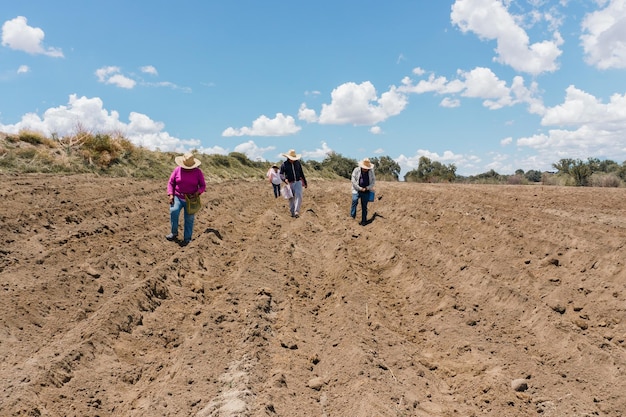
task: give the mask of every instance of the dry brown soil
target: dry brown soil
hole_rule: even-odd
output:
[[[621,416],[626,409],[626,189],[520,186],[378,183],[377,201],[370,205],[371,224],[363,227],[349,217],[349,182],[312,181],[305,193],[301,218],[290,218],[284,199],[273,199],[270,185],[263,181],[209,183],[196,223],[194,239],[186,248],[164,239],[170,221],[164,181],[38,175],[0,175],[0,416],[364,416]]]

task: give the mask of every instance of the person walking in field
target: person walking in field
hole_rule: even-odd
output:
[[[282,182],[279,171],[279,167],[277,165],[273,165],[268,171],[266,175],[269,181],[272,185],[275,198],[277,198],[281,195],[280,192],[280,186]]]
[[[351,176],[352,194],[352,201],[350,214],[353,219],[356,218],[356,213],[359,200],[361,203],[361,220],[358,224],[364,226],[367,224],[367,207],[370,197],[370,193],[374,188],[375,183],[374,164],[367,158],[366,158],[359,162],[357,167],[353,171]]]
[[[178,227],[180,212],[184,210],[184,222],[182,246],[186,246],[192,240],[193,229],[195,217],[195,213],[200,207],[199,196],[206,191],[206,185],[204,175],[199,166],[202,162],[194,157],[192,153],[185,153],[184,155],[178,156],[174,159],[178,166],[172,172],[167,185],[167,192],[169,200],[170,210],[171,232],[166,236],[166,240],[173,241],[178,239]]]
[[[281,179],[291,188],[293,196],[289,200],[291,216],[297,218],[299,217],[303,194],[303,188],[307,188],[307,183],[300,160],[301,156],[293,149],[288,152],[283,154],[287,159],[282,164],[279,171]]]

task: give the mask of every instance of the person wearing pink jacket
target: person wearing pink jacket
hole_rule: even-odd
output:
[[[177,166],[173,171],[169,179],[167,190],[169,199],[170,209],[171,232],[165,238],[170,241],[178,240],[178,226],[180,213],[181,209],[184,210],[184,217],[183,240],[180,244],[185,247],[190,242],[192,238],[195,215],[187,212],[187,206],[185,196],[196,197],[205,192],[206,186],[204,175],[199,166],[202,163],[189,152],[175,158]]]

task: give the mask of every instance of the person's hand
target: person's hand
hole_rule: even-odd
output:
[[[174,203],[174,197],[173,195],[169,195],[169,203],[171,207]]]

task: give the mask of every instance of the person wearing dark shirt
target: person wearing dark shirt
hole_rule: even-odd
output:
[[[282,164],[279,171],[281,179],[291,188],[293,196],[289,200],[290,211],[292,217],[299,217],[303,194],[303,188],[307,188],[308,185],[300,162],[301,154],[296,154],[295,150],[292,149],[288,152],[283,154],[287,159]]]

